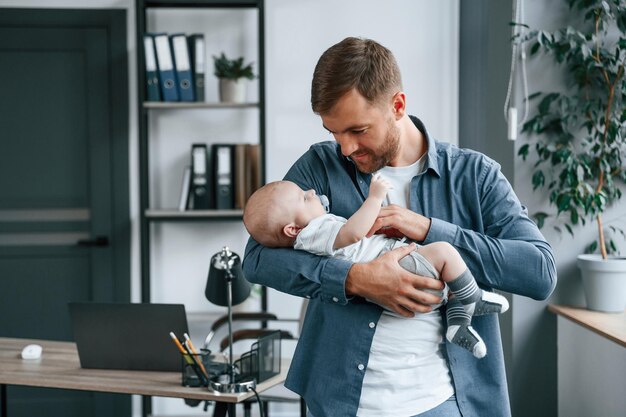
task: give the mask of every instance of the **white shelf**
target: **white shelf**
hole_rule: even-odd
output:
[[[243,217],[243,210],[234,209],[232,210],[191,210],[181,211],[174,209],[148,209],[145,212],[145,217],[152,221],[165,220],[170,220],[174,221],[179,220],[223,220],[228,219],[241,220]]]
[[[146,109],[168,110],[177,109],[232,109],[255,108],[259,108],[259,103],[255,102],[237,103],[206,102],[144,102],[142,106]]]

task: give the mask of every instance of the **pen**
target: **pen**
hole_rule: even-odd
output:
[[[184,336],[186,343],[186,345],[191,352],[192,353],[198,358],[198,354],[188,334],[184,332]],[[201,357],[200,357],[198,361],[198,364],[207,378],[208,378],[208,373],[202,362]]]
[[[170,332],[170,336],[183,356],[185,360],[192,368],[202,382],[205,383],[208,378],[208,375],[206,375],[206,371],[202,371],[199,367],[197,362],[193,356],[185,349],[176,336],[173,332]]]
[[[173,332],[168,333],[182,354],[188,354],[189,352],[182,346],[180,342],[176,336]]]

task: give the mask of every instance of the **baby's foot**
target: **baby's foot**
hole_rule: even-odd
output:
[[[449,325],[446,333],[446,337],[448,341],[461,347],[469,351],[477,358],[482,358],[486,355],[487,351],[486,345],[478,333],[469,325]]]
[[[483,291],[480,299],[476,301],[473,310],[470,314],[474,316],[477,316],[495,313],[502,313],[506,312],[509,308],[509,304],[507,299],[500,295],[493,292]]]

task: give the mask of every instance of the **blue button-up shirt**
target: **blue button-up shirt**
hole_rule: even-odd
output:
[[[423,244],[439,241],[449,242],[459,251],[481,287],[497,289],[538,299],[548,298],[556,283],[555,262],[551,248],[527,214],[496,162],[482,154],[432,140],[419,119],[411,118],[427,140],[428,154],[425,171],[411,180],[409,209],[432,219],[431,227]],[[266,248],[251,239],[246,248],[243,266],[247,279],[293,295],[311,298],[301,334],[285,385],[303,397],[315,417],[356,416],[373,336],[382,308],[359,297],[347,297],[344,283],[351,265],[348,261],[312,255],[307,252],[281,248]],[[472,325],[486,342],[488,355],[480,361],[458,346],[446,342],[445,349],[460,410],[465,417],[508,417],[510,411],[500,334],[497,315],[473,317]],[[358,209],[368,195],[371,174],[360,173],[351,161],[342,155],[335,141],[314,144],[292,167],[284,178],[307,190],[312,188],[330,198],[332,214],[348,218]]]

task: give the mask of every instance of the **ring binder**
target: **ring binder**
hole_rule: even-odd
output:
[[[213,161],[215,189],[215,203],[216,209],[234,209],[234,181],[233,174],[235,166],[234,159],[234,144],[214,144],[212,149],[213,157]]]
[[[146,76],[146,89],[147,87],[146,95],[147,101],[160,101],[161,99],[159,80],[157,65],[155,48],[153,35],[148,34],[144,34],[144,52]]]
[[[213,204],[211,200],[212,196],[212,185],[209,180],[209,176],[207,160],[207,144],[193,144],[191,153],[192,157],[191,190],[191,195],[190,199],[192,200],[191,208],[195,210],[202,210],[211,209]]]
[[[190,55],[190,59],[192,67],[192,76],[194,88],[194,92],[196,101],[201,102],[205,102],[205,43],[203,34],[193,34],[188,37],[188,46]]]
[[[177,82],[178,93],[180,101],[190,102],[195,100],[194,95],[194,90],[192,80],[192,72],[186,35],[182,33],[178,33],[170,35],[170,43],[172,48]]]
[[[165,33],[158,33],[153,35],[155,45],[157,62],[159,74],[162,97],[163,101],[179,101],[176,79],[172,55],[168,35]]]

